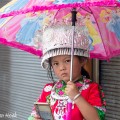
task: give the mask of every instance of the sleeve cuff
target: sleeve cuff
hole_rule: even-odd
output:
[[[97,108],[96,109],[99,116],[100,120],[105,120],[105,112],[104,111]]]

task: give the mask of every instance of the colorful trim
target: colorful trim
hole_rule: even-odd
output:
[[[5,39],[4,38],[0,38],[0,44],[7,45],[8,46],[17,48],[28,52],[40,57],[42,56],[42,51],[41,50],[37,50],[26,45],[21,44],[16,42],[9,42]]]
[[[120,50],[115,50],[117,51],[111,52],[113,53],[108,55],[110,56],[105,57],[107,56],[101,56],[100,54],[90,53],[90,58],[97,58],[101,60],[108,60],[109,62],[110,58],[111,58],[115,56],[119,56],[120,52]]]
[[[103,105],[102,107],[94,106],[95,108],[101,111],[106,112],[106,109]]]
[[[105,112],[96,108],[99,116],[100,120],[104,120],[105,118]]]
[[[9,13],[5,13],[0,15],[0,18],[3,18],[11,16],[15,16],[21,14],[23,14],[31,12],[43,11],[47,10],[60,9],[70,7],[72,8],[77,7],[84,7],[99,6],[105,6],[103,5],[108,6],[120,6],[120,3],[114,0],[115,1],[112,0],[111,1],[107,1],[93,2],[84,2],[78,3],[66,4],[62,4],[58,5],[54,4],[50,6],[49,5],[47,6],[33,6],[32,8],[24,10],[21,10],[13,11]]]

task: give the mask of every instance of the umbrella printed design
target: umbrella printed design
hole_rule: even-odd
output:
[[[27,4],[29,0],[23,0],[25,1],[17,0],[18,1],[14,0],[12,1],[8,4],[2,8],[0,9],[0,13],[7,13],[12,11],[21,9],[22,8]],[[0,24],[1,24],[6,21],[6,19],[2,19],[1,21],[0,19]]]
[[[40,24],[43,19],[44,18],[40,16],[36,16],[35,13],[28,13],[26,18],[23,20],[22,19],[21,26],[21,27],[19,31],[17,32],[16,37],[16,41],[21,43],[24,44],[30,44],[31,43],[33,38],[34,38],[35,32],[40,29],[41,25],[42,24]],[[26,32],[27,30],[27,34]]]
[[[4,6],[0,11],[1,12],[5,13],[10,12],[14,10],[18,10],[22,8],[27,4],[29,0],[22,0],[24,1],[19,0],[15,1],[17,0],[14,0],[10,2],[9,5]],[[3,8],[4,8],[4,9],[3,10]]]
[[[110,17],[108,21],[106,21],[106,26],[108,29],[110,31],[114,33],[115,33],[116,36],[119,41],[120,41],[120,32],[119,34],[120,28],[120,24],[119,26],[120,20],[120,10],[117,6],[115,10],[116,11],[110,11],[110,16],[108,17]],[[111,18],[111,19],[110,20],[110,18]]]
[[[52,0],[48,2],[47,0],[39,1],[41,4],[41,6],[36,6],[38,2],[36,1],[38,0],[35,1],[35,5],[33,5],[32,0],[31,1],[31,5],[28,1],[27,6],[29,3],[29,8],[31,7],[30,6],[35,9],[31,12],[27,11],[25,5],[21,10],[21,11],[25,9],[26,13],[25,14],[21,13],[17,13],[13,12],[13,17],[11,14],[7,15],[11,17],[8,17],[4,18],[4,16],[1,16],[0,23],[0,43],[19,48],[20,49],[27,51],[34,54],[38,56],[42,56],[42,33],[45,28],[54,25],[59,25],[57,24],[66,25],[71,24],[71,13],[72,7],[70,6],[63,8],[63,6],[58,9],[58,8],[53,9],[49,8],[49,10],[44,10],[40,7],[42,6],[42,7],[46,5],[50,6],[59,5],[57,6],[64,5],[76,5],[77,17],[77,19],[76,26],[80,24],[81,24],[87,28],[89,35],[88,34],[90,46],[89,44],[90,54],[90,58],[106,59],[106,60],[111,58],[112,57],[120,54],[120,35],[119,31],[120,27],[119,22],[119,14],[120,8],[114,5],[105,7],[93,5],[94,1],[84,0],[70,0],[72,1],[66,0],[68,1],[60,0]],[[79,7],[79,2],[82,3],[92,2],[92,6],[87,6]],[[6,13],[2,15],[6,15],[9,13]],[[19,7],[18,10],[20,9]]]

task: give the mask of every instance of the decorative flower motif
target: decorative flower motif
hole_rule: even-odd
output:
[[[82,90],[84,90],[88,89],[89,85],[88,83],[87,85],[83,85]]]
[[[57,88],[62,88],[63,84],[60,82],[59,82],[56,87]]]
[[[89,79],[85,79],[84,82],[87,83],[91,82],[91,80]]]
[[[45,87],[44,90],[46,92],[50,92],[52,90],[52,86],[50,85],[49,85]]]
[[[61,89],[58,93],[59,95],[63,95],[64,93]]]
[[[53,106],[56,102],[56,98],[55,100],[52,96],[50,100],[50,105]]]
[[[79,82],[77,82],[76,85],[78,87],[82,87],[83,84]]]
[[[64,96],[65,94],[66,83],[62,80],[63,81],[58,81],[60,82],[56,83],[55,89],[54,89],[56,93],[60,96]]]

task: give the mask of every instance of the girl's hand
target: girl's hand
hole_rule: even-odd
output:
[[[72,101],[76,95],[79,94],[79,91],[77,87],[73,82],[69,81],[68,80],[67,85],[65,91],[66,95],[67,94]]]
[[[35,115],[34,118],[34,120],[42,120],[39,115]]]

